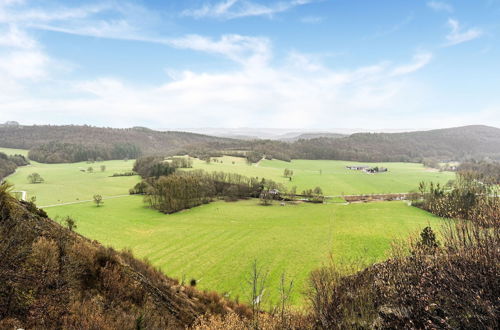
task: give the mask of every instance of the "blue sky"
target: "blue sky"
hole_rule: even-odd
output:
[[[0,0],[0,121],[16,120],[25,124],[85,124],[116,127],[145,126],[156,128],[231,127],[266,127],[316,129],[347,128],[383,129],[448,127],[472,124],[484,124],[500,127],[500,0],[451,1],[387,0],[267,0],[101,1],[42,1]]]

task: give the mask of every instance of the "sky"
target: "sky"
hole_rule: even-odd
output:
[[[435,128],[479,124],[500,127],[500,0],[427,1],[423,0],[256,0],[80,1],[71,0],[57,1],[0,0],[0,122],[14,120],[24,124],[83,124],[111,127],[145,126],[150,128],[175,129],[202,127],[264,127],[309,129],[356,128],[372,129]]]

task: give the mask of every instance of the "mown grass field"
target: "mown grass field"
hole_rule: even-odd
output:
[[[44,164],[31,161],[31,165],[21,167],[17,168],[16,172],[6,179],[9,183],[13,184],[16,191],[27,191],[27,199],[35,195],[37,205],[42,206],[86,200],[92,199],[94,194],[100,194],[104,197],[127,194],[130,188],[134,186],[141,179],[137,176],[119,177],[109,177],[115,173],[120,173],[131,171],[134,161],[115,160],[117,161],[107,161],[88,164],[84,162],[68,164]],[[39,184],[32,184],[28,182],[28,175],[35,172],[39,173],[46,182]],[[92,173],[82,172],[81,169],[87,170],[90,166],[94,169]],[[100,170],[101,164],[106,167],[105,172]]]
[[[26,157],[27,157],[28,152],[29,151],[24,149],[20,149],[4,148],[0,147],[0,152],[4,153],[8,155],[20,154]]]
[[[328,263],[332,254],[335,263],[371,263],[382,260],[386,257],[392,241],[396,238],[404,238],[428,225],[437,227],[441,220],[419,209],[408,206],[402,202],[387,202],[343,205],[339,204],[311,204],[260,206],[257,200],[248,200],[230,203],[220,201],[170,215],[165,215],[145,207],[140,196],[130,196],[105,201],[103,206],[97,207],[92,203],[87,203],[45,208],[51,217],[72,216],[77,222],[77,231],[85,236],[118,249],[131,248],[136,256],[148,259],[170,276],[185,280],[198,279],[201,289],[214,290],[247,301],[250,290],[248,283],[252,263],[255,259],[269,273],[267,294],[270,300],[276,300],[278,296],[279,279],[283,271],[294,281],[293,304],[298,305],[304,302],[303,292],[306,288],[307,279],[310,271]]]
[[[296,186],[299,193],[303,190],[320,186],[326,195],[340,195],[382,193],[403,193],[415,189],[420,181],[431,181],[445,183],[454,178],[454,172],[442,172],[426,169],[422,164],[412,163],[365,163],[344,161],[322,160],[294,160],[290,162],[275,160],[265,160],[253,165],[248,165],[243,158],[225,156],[220,158],[215,158],[219,161],[208,163],[198,160],[194,160],[194,168],[210,171],[217,171],[232,172],[251,177],[266,178],[282,183],[289,187]],[[365,164],[371,166],[387,167],[389,171],[385,173],[368,174],[361,171],[347,170],[346,165]],[[292,169],[294,173],[292,181],[282,175],[285,168]]]

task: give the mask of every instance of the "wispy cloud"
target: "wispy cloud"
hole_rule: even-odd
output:
[[[450,13],[454,11],[454,10],[453,6],[445,2],[439,1],[429,1],[428,3],[427,1],[427,6],[435,11],[442,12],[446,12]]]
[[[324,21],[324,17],[318,16],[306,16],[304,17],[303,17],[299,20],[303,23],[310,24],[316,24],[320,23]]]
[[[319,0],[304,0],[272,1],[265,2],[265,4],[249,0],[225,0],[210,4],[206,4],[199,8],[186,10],[181,13],[185,16],[188,16],[196,18],[215,18],[228,20],[233,19],[252,16],[264,16],[271,17],[276,14],[289,10],[295,7],[305,5]]]
[[[271,48],[270,41],[266,38],[245,36],[234,34],[224,35],[218,40],[214,40],[210,38],[198,35],[190,35],[175,39],[163,39],[158,41],[173,47],[187,49],[222,55],[233,61],[246,65],[262,66],[268,61],[271,55]]]
[[[419,70],[425,66],[430,62],[432,58],[432,54],[428,52],[419,52],[413,56],[413,62],[409,64],[396,67],[392,72],[391,74],[395,76],[409,74]]]
[[[454,19],[450,18],[447,23],[450,29],[449,33],[446,37],[447,41],[446,46],[451,46],[459,44],[476,39],[482,36],[483,32],[481,29],[474,27],[464,30],[460,25],[459,21]]]

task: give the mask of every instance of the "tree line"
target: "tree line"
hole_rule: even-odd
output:
[[[219,172],[207,172],[200,170],[193,171],[179,171],[157,177],[153,176],[145,179],[134,187],[130,193],[143,193],[145,196],[145,201],[150,207],[165,213],[171,213],[208,203],[218,198],[228,201],[233,201],[246,198],[258,198],[270,191],[274,190],[278,191],[282,186],[271,180],[249,178],[238,174]]]
[[[121,159],[134,159],[141,155],[141,150],[136,145],[129,143],[118,143],[110,145],[89,145],[69,143],[53,142],[48,142],[50,143],[38,145],[29,150],[28,157],[32,160],[44,163],[66,163],[86,161]]]
[[[476,180],[476,174],[469,172],[457,172],[457,179],[447,185],[421,182],[419,186],[419,192],[414,200],[412,204],[436,215],[442,217],[455,219],[472,220],[476,221],[483,225],[488,226],[492,223],[500,221],[500,198],[498,195],[498,186],[495,184],[489,184]]]
[[[22,166],[28,165],[29,161],[22,155],[18,154],[12,155],[7,155],[4,153],[0,152],[0,181],[7,176],[11,174],[15,171],[17,167]]]

